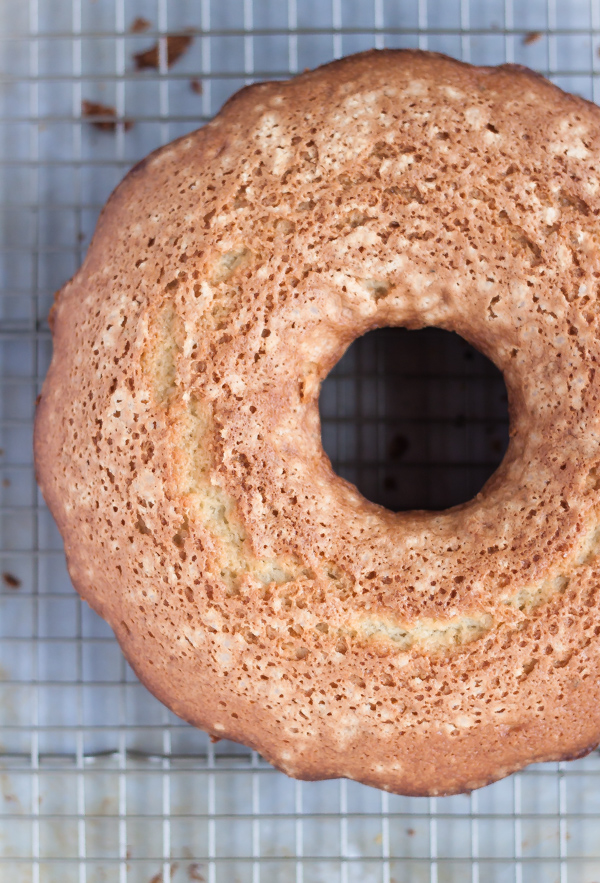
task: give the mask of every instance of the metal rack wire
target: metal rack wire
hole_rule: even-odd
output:
[[[539,765],[469,796],[432,799],[396,798],[350,782],[298,783],[274,771],[257,754],[227,742],[214,743],[173,716],[138,684],[105,624],[75,597],[66,573],[60,539],[36,488],[31,459],[32,414],[51,351],[46,318],[52,295],[81,262],[101,206],[126,169],[153,148],[207,121],[234,90],[256,79],[286,76],[338,56],[373,46],[414,46],[442,51],[475,63],[523,62],[548,75],[561,86],[593,100],[600,98],[600,0],[181,0],[4,0],[0,5],[0,534],[0,882],[161,883],[191,880],[264,883],[458,881],[593,883],[600,879],[600,754],[573,763]],[[357,482],[367,495],[390,506],[443,505],[474,493],[501,456],[507,427],[502,382],[487,363],[439,331],[419,343],[383,332],[355,344],[327,381],[321,399],[324,442],[339,471]],[[115,131],[99,131],[81,116],[83,99],[114,107]],[[167,35],[193,27],[193,45],[169,68]],[[158,69],[136,72],[131,57],[158,41]],[[133,34],[130,25],[140,16],[150,23],[147,31]]]

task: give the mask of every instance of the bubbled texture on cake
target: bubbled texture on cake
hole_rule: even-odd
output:
[[[41,486],[63,534],[70,571],[79,593],[110,622],[140,679],[176,713],[213,733],[250,744],[291,775],[312,778],[343,775],[403,793],[445,793],[477,787],[531,762],[585,753],[600,739],[598,578],[600,431],[598,360],[600,111],[521,68],[473,68],[432,53],[365,52],[285,82],[253,85],[234,96],[210,125],[158,151],[134,168],[108,201],[82,269],[60,292],[53,310],[54,356],[36,421],[36,459]],[[317,402],[320,383],[353,338],[384,324],[457,330],[503,370],[511,404],[511,440],[506,459],[475,500],[442,513],[392,513],[366,501],[355,488],[334,474],[321,446]]]

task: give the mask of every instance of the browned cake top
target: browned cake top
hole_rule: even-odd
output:
[[[37,418],[36,453],[40,484],[64,536],[70,571],[78,591],[109,621],[142,681],[177,713],[214,734],[248,743],[289,774],[311,778],[343,775],[404,793],[441,793],[476,787],[531,762],[580,754],[600,740],[600,618],[597,610],[600,456],[599,292],[600,111],[520,67],[474,68],[432,53],[389,51],[357,55],[288,81],[256,85],[235,95],[212,123],[153,154],[131,171],[105,207],[85,263],[60,293],[53,312],[55,350]],[[436,326],[456,331],[490,357],[504,373],[510,402],[511,442],[504,463],[474,501],[444,512],[393,513],[366,501],[354,487],[335,475],[321,446],[317,403],[320,383],[351,341],[375,326]]]

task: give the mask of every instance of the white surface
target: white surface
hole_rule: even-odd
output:
[[[600,97],[600,4],[594,0],[405,0],[171,0],[72,0],[0,0],[0,447],[0,569],[21,579],[19,590],[0,587],[0,883],[28,881],[145,883],[188,880],[317,883],[445,881],[594,883],[600,879],[600,756],[596,753],[573,764],[538,766],[472,795],[432,800],[393,797],[350,782],[296,783],[273,771],[256,754],[227,742],[211,745],[204,735],[179,722],[135,681],[106,625],[76,598],[66,574],[59,535],[37,492],[32,469],[31,434],[34,402],[51,354],[46,317],[53,293],[79,265],[102,203],[129,166],[156,146],[192,129],[212,115],[233,91],[256,77],[279,76],[370,46],[421,46],[480,63],[523,62],[551,75],[559,85],[592,99]],[[190,51],[170,70],[135,72],[130,56],[154,43],[154,32],[132,36],[127,29],[138,14],[164,33],[190,26],[200,30]],[[79,118],[82,98],[109,104],[136,123],[130,132],[100,133]],[[191,92],[189,78],[202,80],[203,95]],[[523,33],[540,31],[540,39],[524,46]]]

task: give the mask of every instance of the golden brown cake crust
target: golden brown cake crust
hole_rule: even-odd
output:
[[[359,54],[285,82],[254,85],[235,95],[211,124],[154,153],[132,170],[108,201],[82,268],[62,290],[53,309],[54,356],[37,413],[35,447],[39,483],[63,535],[71,575],[78,592],[110,623],[139,678],[174,712],[213,734],[247,743],[290,775],[306,778],[345,776],[405,794],[441,794],[476,788],[535,761],[580,756],[600,741],[599,542],[600,425],[599,314],[600,110],[520,67],[477,68],[437,55],[410,50]],[[320,383],[351,341],[373,327],[433,325],[458,332],[491,358],[505,374],[511,414],[511,442],[503,464],[474,501],[444,512],[392,513],[364,500],[355,488],[335,475],[321,447],[317,402]]]

